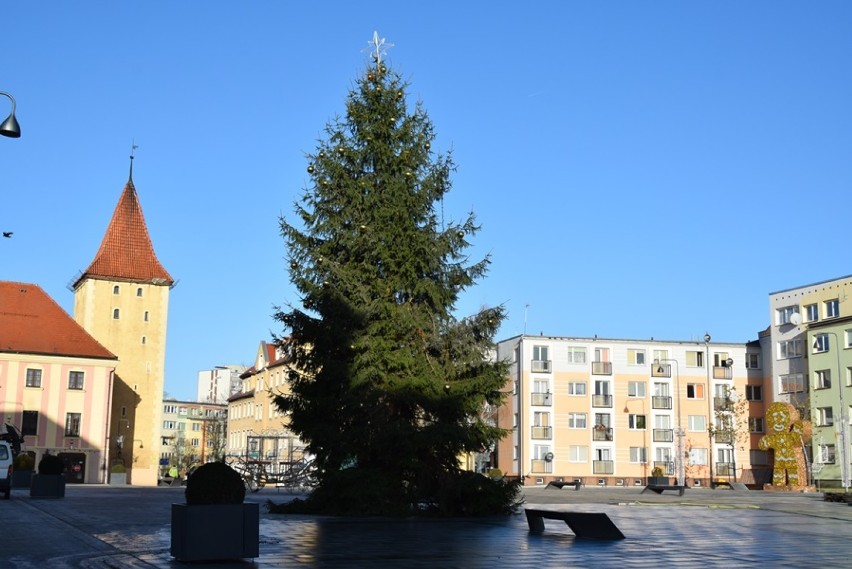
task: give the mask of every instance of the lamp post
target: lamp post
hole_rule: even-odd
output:
[[[711,382],[709,358],[709,345],[711,338],[710,333],[705,333],[704,337],[705,347],[705,365],[707,372],[707,380],[705,397],[708,399],[708,421],[712,421],[714,416],[713,411],[713,400],[711,396]],[[709,487],[713,489],[713,463],[714,459],[713,446],[713,438],[712,429],[708,428],[708,451],[710,456],[708,461],[709,469]]]
[[[820,332],[820,334],[830,335],[834,337],[837,372],[836,380],[839,388],[839,419],[840,425],[837,431],[837,444],[839,445],[841,466],[840,470],[841,482],[844,488],[844,492],[848,492],[848,488],[850,484],[849,467],[849,461],[847,458],[847,428],[846,409],[844,401],[844,383],[841,379],[840,346],[837,334],[833,332]],[[817,341],[815,337],[813,348],[817,348]]]
[[[676,465],[678,486],[684,486],[685,476],[685,471],[683,457],[683,438],[685,434],[682,427],[681,416],[681,405],[680,401],[681,397],[680,391],[679,372],[679,365],[676,359],[663,359],[661,360],[655,360],[655,365],[662,363],[674,363],[676,368],[676,383],[675,390],[676,394],[677,444]]]
[[[0,91],[0,95],[6,96],[11,100],[12,106],[9,116],[0,125],[0,135],[12,138],[19,138],[21,135],[20,127],[16,119],[15,114],[16,103],[14,97],[9,93]]]

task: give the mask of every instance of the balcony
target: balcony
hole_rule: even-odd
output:
[[[720,476],[733,476],[734,472],[734,464],[731,462],[716,462],[716,474]]]
[[[553,465],[552,461],[548,461],[543,459],[533,459],[531,462],[531,473],[552,473],[553,469]]]
[[[675,470],[674,467],[674,462],[670,461],[653,461],[653,468],[659,468],[663,471],[665,475],[669,475],[669,476],[673,475]]]
[[[651,369],[651,376],[656,377],[671,378],[671,364],[652,364]]]
[[[614,461],[610,460],[593,460],[593,474],[614,474]]]
[[[612,362],[594,361],[596,362],[592,362],[592,375],[612,375]]]
[[[730,398],[726,397],[713,397],[714,405],[714,409],[717,411],[729,410],[732,402]]]
[[[531,393],[531,404],[535,406],[552,406],[552,393]]]
[[[715,442],[723,444],[731,444],[733,438],[731,431],[717,431],[714,436]]]
[[[531,360],[531,371],[537,373],[549,373],[552,371],[551,360]]]
[[[592,407],[601,408],[611,408],[613,396],[611,395],[606,395],[596,394],[592,396]]]
[[[652,396],[652,409],[672,409],[672,397],[668,396]]]
[[[531,429],[531,439],[552,439],[552,427],[548,426],[533,426]]]
[[[612,428],[608,428],[602,425],[597,426],[593,427],[593,441],[612,441],[613,437]]]
[[[713,379],[732,379],[732,368],[728,366],[713,366]]]
[[[653,429],[653,442],[673,442],[673,429]]]

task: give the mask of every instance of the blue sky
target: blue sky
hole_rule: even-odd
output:
[[[138,145],[133,175],[158,257],[178,282],[171,295],[166,371],[166,391],[180,398],[194,398],[197,371],[221,364],[251,363],[258,343],[280,329],[272,318],[273,306],[299,301],[288,279],[278,216],[288,215],[307,182],[305,153],[313,150],[329,118],[343,112],[346,93],[367,62],[367,43],[375,29],[392,44],[387,61],[410,81],[409,101],[422,100],[437,129],[436,151],[452,149],[459,168],[445,206],[445,216],[458,219],[472,209],[483,227],[470,250],[472,258],[492,254],[491,272],[457,306],[460,317],[485,305],[504,304],[510,314],[497,339],[521,333],[682,340],[699,339],[708,330],[716,341],[749,341],[768,324],[769,292],[850,274],[849,213],[852,202],[852,2],[736,2],[377,2],[19,2],[5,6],[0,69],[0,90],[14,94],[23,138],[0,140],[0,228],[15,235],[0,241],[0,279],[38,283],[70,313],[74,307],[67,283],[93,259],[127,177],[131,144]],[[8,100],[0,97],[0,115],[7,116]]]

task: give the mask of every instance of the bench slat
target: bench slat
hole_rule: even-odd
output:
[[[578,538],[617,540],[626,538],[623,534],[605,513],[570,512],[527,509],[525,511],[531,534],[544,532],[544,518],[563,520]]]

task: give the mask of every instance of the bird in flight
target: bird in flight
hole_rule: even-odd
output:
[[[13,234],[13,232],[9,231],[4,231],[3,233],[3,237],[6,238],[11,238]]]

